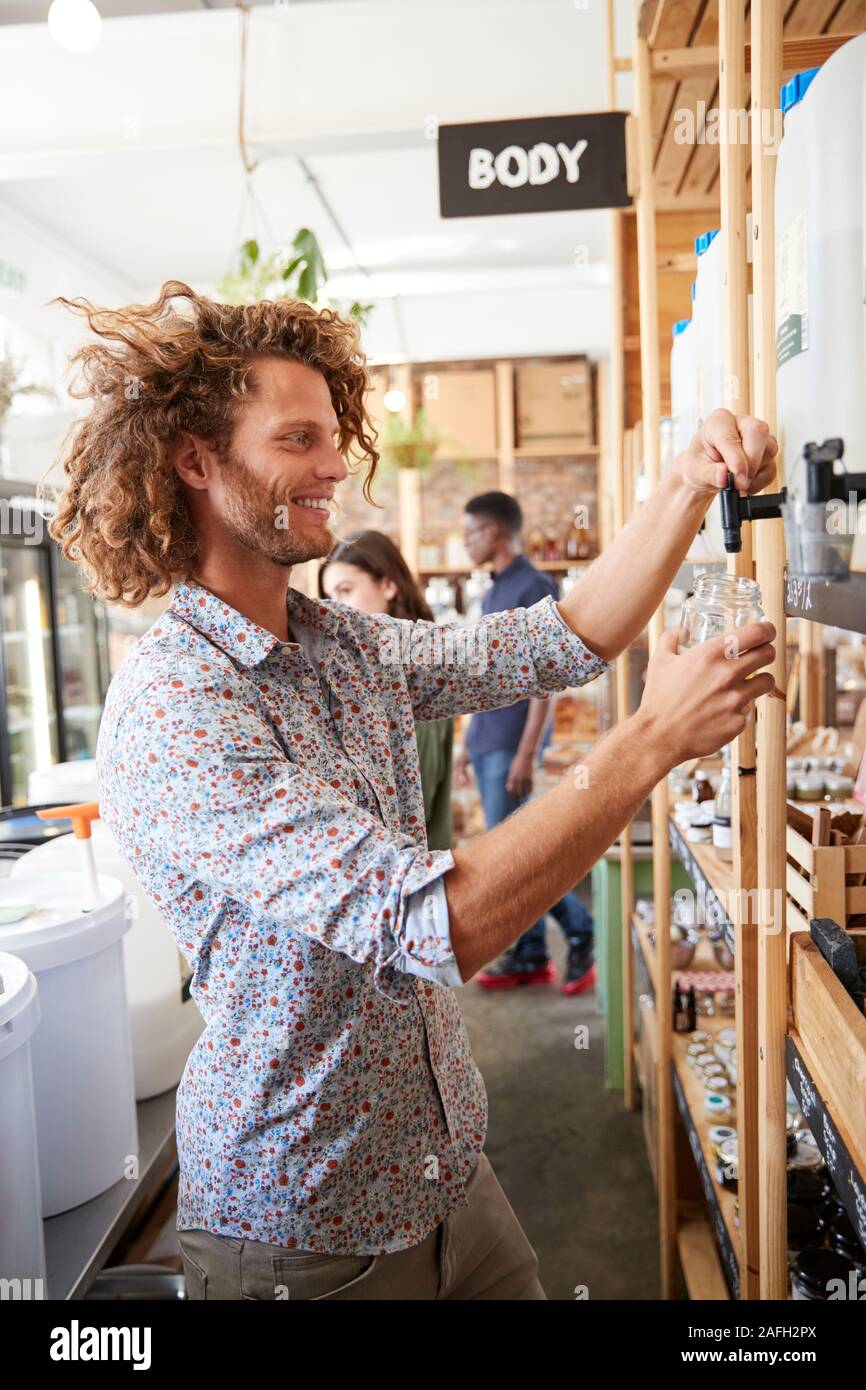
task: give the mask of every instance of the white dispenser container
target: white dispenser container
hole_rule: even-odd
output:
[[[674,324],[670,371],[671,383],[671,410],[673,425],[673,450],[674,458],[678,457],[687,447],[698,428],[698,353],[696,345],[697,334],[692,320],[684,319]]]
[[[0,1162],[0,1279],[21,1281],[22,1297],[41,1297],[43,1292],[32,1282],[46,1279],[35,1109],[30,1042],[39,1022],[39,1005],[36,979],[22,959],[0,951],[0,1134],[2,1138],[2,1158]]]
[[[695,313],[698,329],[696,345],[698,360],[698,413],[700,424],[714,410],[725,406],[724,375],[723,268],[722,235],[718,229],[712,229],[695,240],[697,263]]]
[[[123,941],[127,996],[132,1040],[136,1098],[142,1100],[161,1093],[178,1084],[190,1052],[203,1028],[203,1021],[185,985],[189,972],[164,921],[142,890],[110,829],[97,819],[92,825],[92,843],[97,869],[120,880],[133,903],[131,927]],[[79,794],[82,800],[96,800],[96,764],[91,760],[56,765],[43,773],[31,774],[28,793],[33,803],[65,800]],[[21,875],[40,874],[48,884],[56,873],[75,871],[79,861],[75,838],[68,834],[29,851],[14,863],[9,880],[14,881]]]
[[[851,471],[866,471],[866,336],[864,223],[866,138],[866,34],[856,37],[837,50],[822,67],[798,75],[783,87],[784,134],[779,148],[776,181],[776,302],[777,415],[788,488],[799,498],[807,494],[801,452],[805,442],[840,436],[845,442],[845,467]],[[866,569],[866,535],[855,539],[852,568]]]
[[[122,882],[106,875],[87,877],[80,871],[70,874],[19,876],[0,882],[0,950],[12,951],[28,966],[37,978],[42,1021],[31,1045],[43,1212],[46,1218],[88,1201],[121,1179],[138,1150],[131,1045],[125,986],[122,939],[130,924]],[[19,920],[7,920],[18,911]]]

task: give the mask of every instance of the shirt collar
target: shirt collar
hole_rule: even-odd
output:
[[[219,598],[211,590],[192,582],[181,582],[174,587],[170,609],[225,652],[234,660],[247,667],[258,665],[277,647],[286,645],[273,633],[257,624]],[[326,601],[311,598],[290,587],[287,596],[287,612],[292,623],[315,628],[327,634],[336,635],[340,620]]]
[[[529,564],[526,556],[522,553],[518,553],[514,558],[504,569],[494,576],[493,581],[495,583],[513,575],[520,569]]]

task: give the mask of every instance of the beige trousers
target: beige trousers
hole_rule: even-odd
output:
[[[267,1243],[231,1238],[198,1230],[178,1232],[190,1299],[241,1300],[498,1300],[509,1301],[546,1299],[538,1277],[538,1261],[483,1152],[466,1188],[467,1205],[455,1208],[429,1236],[417,1246],[382,1255],[339,1256],[290,1250]]]

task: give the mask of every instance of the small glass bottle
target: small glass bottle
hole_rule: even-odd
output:
[[[720,784],[715,797],[715,807],[712,830],[712,841],[714,850],[718,858],[730,862],[733,858],[732,816],[732,795],[730,757],[730,749],[726,748],[723,755],[724,760]]]
[[[543,531],[539,526],[535,526],[530,532],[528,545],[530,561],[534,563],[543,562],[545,558],[545,536]]]
[[[714,795],[711,781],[707,772],[699,769],[695,774],[692,790],[692,798],[694,803],[699,804],[713,800]]]

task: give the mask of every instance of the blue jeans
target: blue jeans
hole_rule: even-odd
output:
[[[506,749],[470,756],[483,806],[488,830],[500,823],[528,798],[515,799],[506,789],[506,779],[515,752]],[[569,892],[549,909],[571,945],[588,945],[593,941],[594,927],[592,916],[574,892]],[[526,931],[512,949],[521,961],[542,964],[548,959],[545,937],[545,923],[543,917]]]

